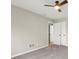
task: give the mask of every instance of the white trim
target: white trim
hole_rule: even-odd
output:
[[[49,45],[45,45],[47,46],[44,46],[37,48],[27,51],[20,53],[16,54],[10,57],[13,58],[24,54],[29,53],[36,50],[47,47]]]

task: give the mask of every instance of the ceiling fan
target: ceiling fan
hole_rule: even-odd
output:
[[[61,2],[57,1],[55,1],[55,5],[51,4],[53,5],[45,5],[43,6],[53,7],[59,11],[60,12],[61,12],[63,11],[59,8],[62,6],[68,3],[68,2],[69,1],[65,0]]]

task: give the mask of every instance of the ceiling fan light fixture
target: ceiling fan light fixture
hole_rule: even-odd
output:
[[[58,10],[59,9],[61,8],[58,6],[53,7]]]

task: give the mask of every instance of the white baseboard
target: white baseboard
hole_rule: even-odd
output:
[[[10,57],[13,58],[24,54],[29,53],[36,50],[47,47],[49,45],[45,45],[47,46],[44,46],[37,48],[27,51],[20,53],[16,54]]]

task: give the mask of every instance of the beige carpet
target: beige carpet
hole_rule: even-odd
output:
[[[47,47],[42,49],[40,49],[36,51],[26,54],[13,58],[11,59],[68,59],[68,48],[64,46],[53,45],[52,48]]]

